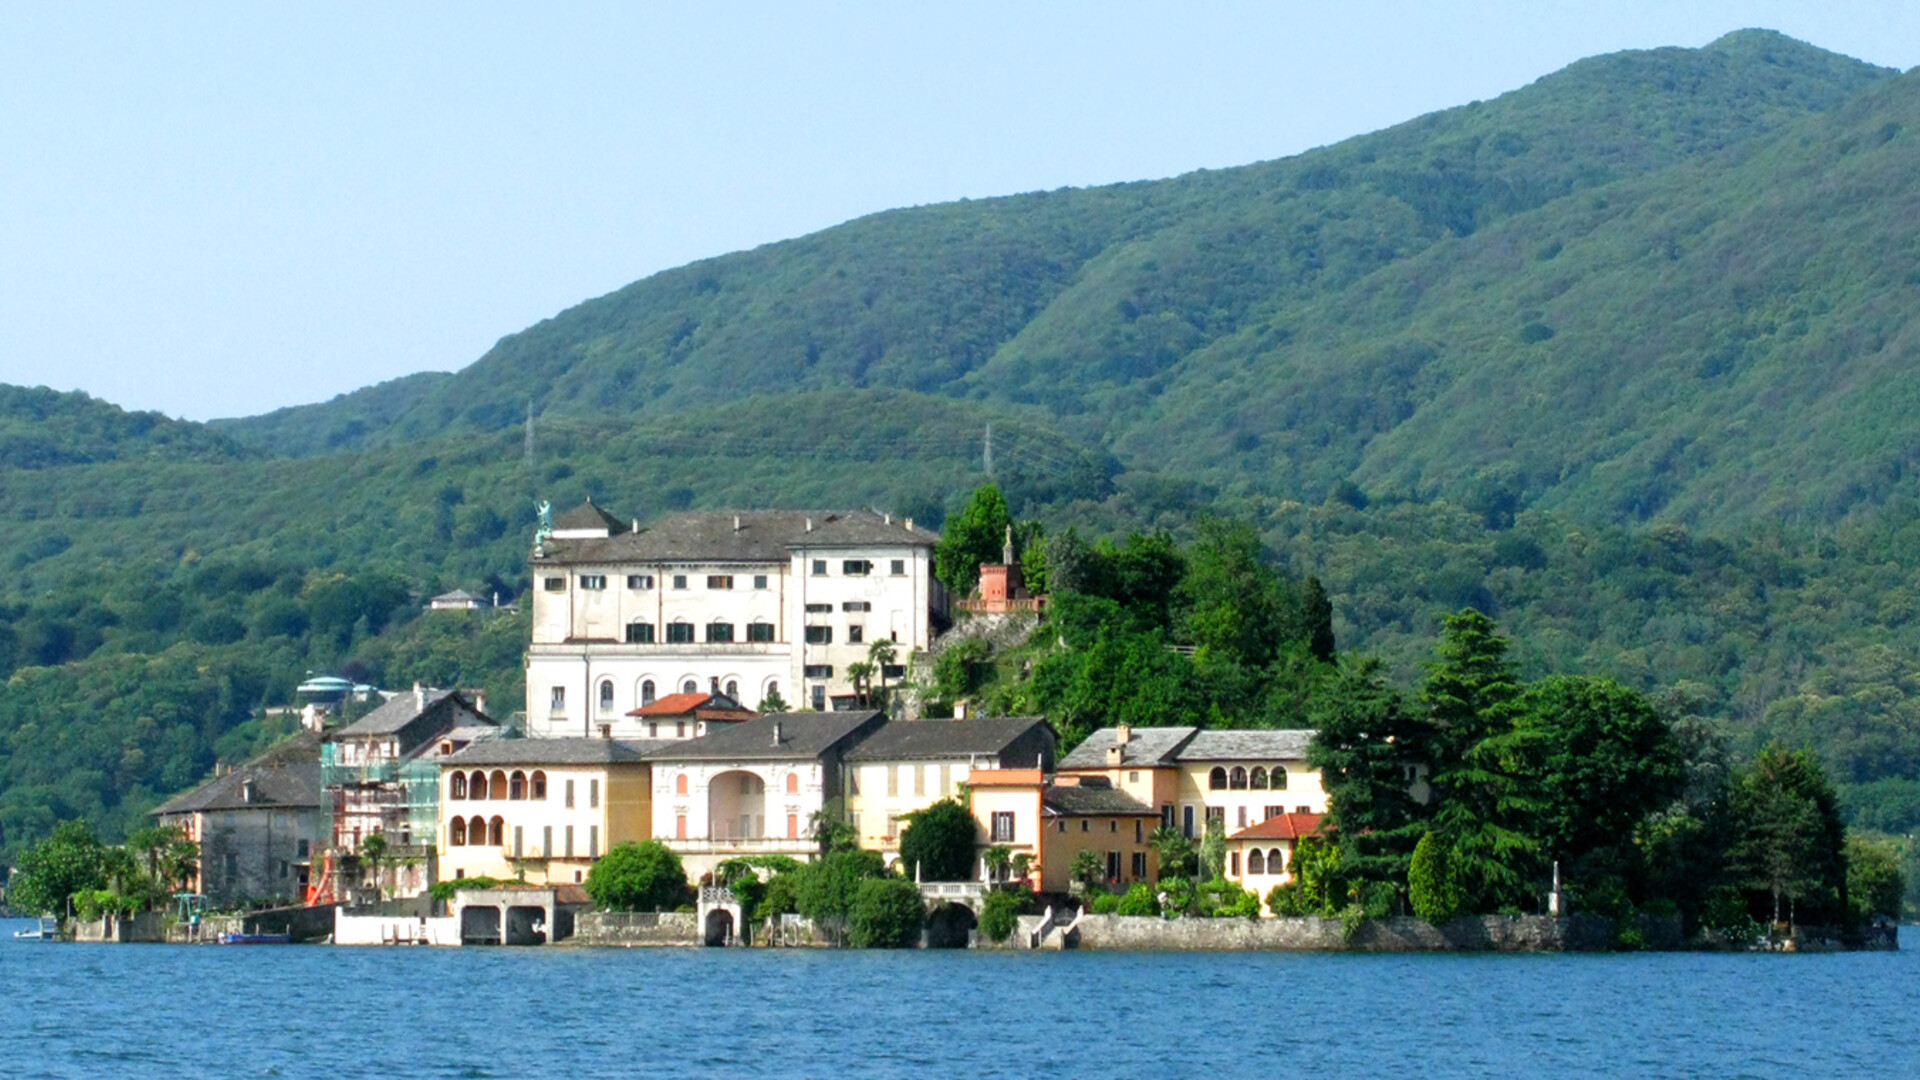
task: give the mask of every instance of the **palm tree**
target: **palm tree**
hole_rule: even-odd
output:
[[[868,661],[872,670],[878,673],[881,682],[877,701],[884,707],[887,693],[886,673],[887,667],[894,664],[896,660],[896,645],[892,639],[884,637],[877,639],[870,644],[868,651]]]
[[[847,665],[847,676],[856,694],[863,705],[867,704],[869,690],[874,672],[874,665],[863,662],[855,662]]]
[[[1193,856],[1192,844],[1180,831],[1170,826],[1162,826],[1154,831],[1148,839],[1158,858],[1160,878],[1188,875],[1187,865]]]
[[[1069,874],[1073,882],[1081,886],[1083,890],[1090,891],[1098,884],[1104,881],[1106,876],[1105,862],[1099,853],[1090,849],[1083,849],[1075,855],[1070,865]]]
[[[380,876],[380,867],[388,852],[388,845],[382,834],[374,833],[360,840],[359,854],[371,870],[376,900],[382,899],[382,892]]]

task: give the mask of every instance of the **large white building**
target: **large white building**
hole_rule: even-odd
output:
[[[714,691],[753,707],[777,692],[790,708],[825,709],[852,691],[847,665],[867,660],[872,642],[885,637],[896,643],[897,658],[887,675],[898,679],[911,652],[930,647],[935,616],[945,612],[946,596],[934,576],[931,555],[937,535],[904,519],[868,512],[697,512],[674,515],[644,527],[632,526],[590,502],[556,519],[533,553],[532,632],[526,671],[528,733],[536,737],[607,736],[619,739],[643,738],[642,721],[629,713],[671,693]]]

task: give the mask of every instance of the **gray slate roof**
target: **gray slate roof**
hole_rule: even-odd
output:
[[[322,795],[318,736],[304,731],[280,743],[226,775],[215,778],[190,791],[168,800],[150,812],[154,815],[227,810],[311,808],[322,806]],[[251,803],[244,800],[243,785],[250,780],[254,782],[256,796]]]
[[[1200,729],[1190,726],[1172,727],[1136,727],[1131,730],[1131,741],[1125,746],[1124,761],[1126,765],[1169,765],[1175,762],[1175,755]],[[1059,762],[1059,769],[1097,769],[1107,767],[1106,750],[1115,743],[1116,728],[1103,728],[1096,731]]]
[[[456,696],[457,690],[427,690],[424,697],[425,708],[418,707],[416,693],[410,690],[398,694],[357,721],[335,733],[334,737],[364,737],[397,734],[422,715],[434,709],[449,698]],[[461,698],[461,702],[472,710],[472,705]]]
[[[705,511],[676,514],[645,525],[637,532],[619,531],[607,538],[550,540],[542,562],[604,561],[623,562],[785,563],[789,558],[789,547],[888,546],[932,547],[939,535],[922,528],[907,529],[903,518],[894,517],[890,523],[881,515],[866,511]],[[805,527],[810,519],[815,527],[811,533]]]
[[[1035,728],[1047,724],[1043,717],[999,717],[959,720],[890,721],[844,756],[850,762],[950,759],[998,755]]]
[[[1158,816],[1158,812],[1122,791],[1110,788],[1054,785],[1044,790],[1043,801],[1045,810],[1055,815],[1076,816]]]
[[[788,713],[767,714],[753,720],[727,724],[696,739],[668,741],[662,748],[646,754],[650,761],[752,760],[793,760],[819,757],[850,736],[884,722],[884,714],[876,710]],[[774,737],[777,727],[781,739],[776,745]]]
[[[443,764],[458,766],[471,765],[584,765],[643,761],[648,750],[664,744],[659,741],[628,741],[575,737],[569,738],[515,739],[494,739],[475,743],[444,759]]]
[[[1208,730],[1197,733],[1176,755],[1179,761],[1276,760],[1305,760],[1308,745],[1316,732],[1312,730]]]
[[[561,514],[553,520],[554,530],[580,530],[605,528],[617,533],[626,532],[630,522],[622,521],[603,508],[592,503],[590,499],[583,504]]]

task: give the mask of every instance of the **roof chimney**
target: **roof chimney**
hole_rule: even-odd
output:
[[[639,531],[637,517],[631,519],[630,524],[630,531],[637,534]]]
[[[476,712],[484,715],[486,700],[484,691],[476,691],[473,704],[473,707]]]
[[[782,729],[782,723],[776,719],[773,729],[772,742],[773,746],[778,747],[782,744],[783,740]]]
[[[905,529],[910,532],[914,529],[912,517],[903,518]]]
[[[809,517],[805,519],[805,531],[811,533],[814,528],[813,518]]]
[[[422,683],[416,681],[413,687],[413,691],[415,699],[416,711],[424,711],[426,707],[426,692]]]
[[[256,801],[257,793],[256,781],[248,778],[241,783],[241,795],[243,803],[251,804]]]
[[[741,517],[736,514],[733,518],[733,529],[736,533],[741,530]]]
[[[1131,742],[1131,725],[1123,723],[1116,726],[1115,741],[1116,745],[1125,745]]]
[[[891,524],[891,517],[890,513],[883,513],[883,523],[889,525]]]

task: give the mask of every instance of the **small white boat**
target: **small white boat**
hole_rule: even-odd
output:
[[[57,940],[58,926],[57,919],[44,917],[37,920],[37,924],[34,929],[16,931],[12,936],[17,940],[29,940],[52,941]]]

